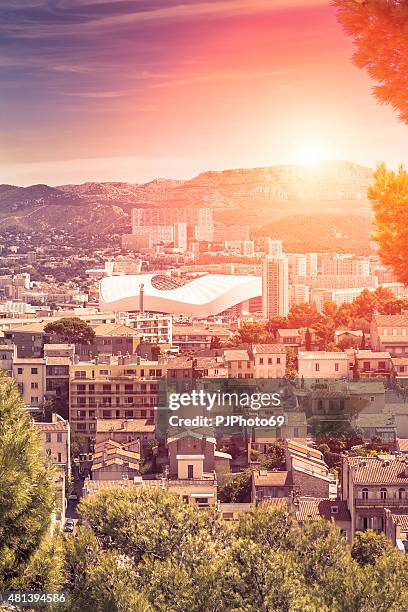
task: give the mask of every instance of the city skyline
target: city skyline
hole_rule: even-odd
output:
[[[43,2],[5,0],[0,8],[2,61],[0,67],[0,82],[3,92],[0,119],[2,173],[0,182],[27,185],[40,182],[55,185],[71,182],[100,181],[144,182],[158,177],[187,179],[205,170],[315,162],[324,159],[342,159],[374,167],[381,159],[392,165],[408,162],[404,148],[407,130],[390,108],[380,106],[371,94],[372,84],[367,75],[351,64],[352,45],[337,22],[334,8],[325,0],[278,0],[272,4],[263,0],[184,2],[169,0],[135,4],[126,1],[76,0],[67,8]]]

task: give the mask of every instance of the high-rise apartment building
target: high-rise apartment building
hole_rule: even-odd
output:
[[[145,226],[173,226],[177,223],[186,223],[188,227],[200,226],[203,227],[213,227],[213,212],[211,208],[198,208],[188,207],[178,208],[158,207],[156,208],[150,207],[148,208],[136,208],[132,210],[132,233],[137,233],[135,229]]]
[[[187,251],[187,223],[183,222],[178,222],[174,224],[174,247],[182,250],[183,251]]]
[[[264,252],[267,257],[282,257],[283,253],[283,240],[274,240],[270,238],[266,237],[260,240],[260,245]]]
[[[288,263],[287,257],[266,257],[263,262],[263,277],[262,294],[263,314],[264,318],[269,318],[275,316],[287,316],[289,307]]]
[[[293,275],[300,276],[306,275],[307,267],[307,262],[305,254],[292,253],[290,254],[285,254],[288,260],[289,273]]]
[[[313,276],[317,275],[318,271],[318,258],[317,253],[306,253],[306,274],[309,275]]]

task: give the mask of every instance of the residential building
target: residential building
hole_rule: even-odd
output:
[[[251,498],[253,503],[260,504],[266,497],[277,498],[288,497],[293,489],[293,482],[291,473],[288,471],[269,471],[265,469],[260,469],[253,472],[252,477],[252,489]]]
[[[80,434],[88,444],[95,438],[97,419],[134,419],[150,419],[154,421],[158,398],[158,382],[165,374],[165,364],[145,361],[139,358],[122,356],[115,359],[111,357],[105,364],[98,360],[76,364],[71,367],[70,378],[70,420],[73,433]]]
[[[370,332],[371,344],[372,349],[376,351],[385,351],[389,353],[394,357],[400,357],[408,355],[408,313],[397,315],[374,315],[371,322]]]
[[[262,296],[262,306],[264,318],[268,319],[275,316],[287,316],[289,308],[288,262],[285,257],[266,257],[263,261]]]
[[[351,526],[352,538],[356,531],[364,531],[368,529],[372,529],[378,532],[385,532],[385,524],[384,511],[387,507],[392,512],[408,512],[408,465],[404,457],[392,455],[383,455],[374,457],[354,457],[344,456],[342,460],[342,498],[346,503],[351,515]]]
[[[180,352],[195,352],[211,348],[211,343],[218,339],[218,341],[222,343],[228,341],[233,335],[231,331],[223,327],[198,324],[188,325],[177,325],[173,324],[173,346],[179,347]]]
[[[70,435],[70,423],[57,414],[53,413],[51,422],[34,422],[35,428],[40,435],[41,439],[41,447],[43,455],[49,459],[53,465],[64,469],[68,476],[71,470]]]
[[[140,443],[138,440],[128,443],[122,445],[111,440],[107,440],[96,445],[92,457],[92,463],[91,472],[93,480],[103,480],[112,481],[126,479],[132,479],[140,475]]]
[[[172,344],[173,340],[173,331],[172,316],[152,313],[135,313],[131,316],[129,324],[139,333],[142,342],[148,342],[154,344]]]
[[[255,379],[268,378],[284,378],[286,373],[286,351],[285,347],[279,344],[256,344],[252,346],[253,366],[253,376]]]
[[[391,378],[393,371],[393,365],[390,353],[386,351],[357,350],[355,353],[355,359],[359,375],[362,378]]]
[[[95,435],[95,448],[109,441],[115,444],[123,445],[136,441],[140,441],[140,449],[147,443],[155,441],[156,424],[150,419],[103,419],[99,418],[96,420]]]
[[[12,371],[13,378],[17,385],[19,392],[28,408],[38,411],[45,398],[46,390],[46,360],[41,357],[33,357],[31,358],[17,358],[13,360]]]
[[[226,349],[224,352],[224,359],[228,366],[228,378],[249,379],[253,378],[253,365],[248,350],[238,349]]]
[[[349,363],[347,354],[343,352],[315,351],[299,351],[298,356],[298,376],[306,381],[312,379],[313,383],[316,379],[347,378],[349,374]]]

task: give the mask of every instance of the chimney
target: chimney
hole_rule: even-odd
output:
[[[144,283],[140,284],[139,293],[139,309],[140,313],[144,313]]]

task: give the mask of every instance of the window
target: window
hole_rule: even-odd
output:
[[[86,371],[80,370],[76,371],[75,372],[74,377],[77,378],[86,378]]]
[[[192,465],[188,465],[188,479],[193,479],[194,477],[194,466]]]
[[[31,396],[31,404],[33,405],[37,405],[39,403],[38,396]]]
[[[364,530],[367,530],[369,527],[369,521],[368,517],[362,517],[363,527]]]
[[[280,364],[281,363],[281,359],[279,356],[276,361],[277,364]]]
[[[109,375],[109,370],[105,369],[101,369],[100,371],[100,375],[107,375],[105,376]]]
[[[362,499],[367,500],[368,498],[368,490],[369,489],[365,488],[363,489],[362,490]]]
[[[386,365],[385,361],[379,361],[378,364],[378,366],[380,370],[384,370],[386,369]]]
[[[398,497],[400,500],[405,498],[405,490],[404,488],[400,488],[398,492]]]
[[[46,432],[45,436],[46,440],[46,443],[51,443],[51,434],[50,432]]]
[[[335,365],[335,371],[338,372],[339,370],[339,363],[336,362]]]
[[[60,443],[62,442],[62,434],[61,432],[57,432],[57,442]]]
[[[17,373],[20,375],[24,374],[23,373],[23,368],[19,367],[17,370]]]
[[[260,357],[259,361],[260,365],[263,365],[264,361],[263,357]]]
[[[57,457],[57,462],[60,463],[62,462],[62,456],[60,452],[58,452]]]
[[[383,500],[387,499],[387,490],[385,488],[381,488],[380,491],[380,498]]]
[[[315,363],[315,371],[318,372],[320,371],[320,365],[319,363]]]
[[[31,370],[31,374],[38,374],[38,368],[36,367],[32,367]]]
[[[31,382],[31,389],[38,389],[38,383],[36,382]]]
[[[398,330],[395,328],[393,328],[392,331],[392,335],[394,336],[398,335]]]

